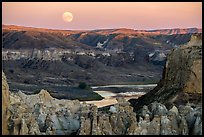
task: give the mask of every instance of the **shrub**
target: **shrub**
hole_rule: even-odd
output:
[[[88,87],[86,83],[84,82],[80,82],[78,86],[80,89],[86,89]]]

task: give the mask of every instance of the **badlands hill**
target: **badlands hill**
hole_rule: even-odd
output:
[[[166,104],[171,106],[176,104],[177,105],[189,103],[202,104],[202,35],[193,35],[191,38],[190,42],[188,44],[177,49],[173,49],[169,55],[168,54],[167,61],[165,67],[163,71],[163,76],[159,83],[158,82],[158,86],[153,89],[153,90],[141,97],[137,100],[132,99],[130,101],[135,111],[140,109],[144,105],[146,105],[155,101]]]
[[[125,28],[101,30],[95,30],[85,31],[81,30],[77,31],[69,30],[54,30],[42,28],[35,28],[19,26],[6,25],[2,25],[3,31],[3,42],[2,46],[3,70],[7,77],[11,91],[16,91],[20,90],[31,93],[37,92],[42,89],[46,89],[50,91],[57,92],[56,94],[60,94],[67,98],[72,99],[76,98],[76,95],[81,93],[85,96],[84,91],[75,90],[77,94],[68,94],[66,93],[74,90],[68,86],[77,86],[81,82],[85,82],[89,85],[125,84],[137,84],[156,83],[162,78],[162,71],[168,55],[171,49],[180,47],[186,43],[188,43],[191,37],[195,33],[200,33],[201,29],[190,28],[188,29],[178,29],[156,30],[152,31],[134,30]]]
[[[163,78],[155,89],[151,91],[137,100],[131,100],[130,103],[121,98],[117,98],[118,103],[114,105],[110,106],[108,110],[104,109],[99,109],[95,106],[91,104],[81,103],[77,100],[67,100],[54,98],[45,90],[41,90],[38,94],[30,95],[26,95],[20,91],[16,93],[10,92],[6,77],[4,73],[2,75],[2,93],[3,97],[2,108],[3,119],[2,124],[3,130],[3,134],[8,135],[202,135],[202,115],[201,96],[202,92],[201,73],[201,59],[202,35],[197,35],[192,37],[191,40],[187,45],[172,51],[168,56],[166,66],[163,73]],[[166,103],[172,103],[172,106],[170,106]],[[168,105],[167,108],[164,104]]]
[[[15,93],[10,91],[10,83],[18,80],[22,80],[26,76],[31,76],[25,78],[35,79],[36,71],[35,65],[42,72],[42,70],[47,71],[53,67],[45,67],[38,64],[40,62],[49,62],[51,65],[53,62],[42,57],[43,53],[37,51],[37,53],[25,56],[29,58],[26,58],[17,56],[17,51],[14,57],[8,54],[13,54],[13,50],[5,53],[9,53],[4,56],[3,68],[9,76],[10,82],[8,85],[8,77],[6,77],[3,71],[2,76],[2,124],[3,134],[10,135],[202,135],[202,107],[201,105],[202,85],[201,81],[202,77],[201,73],[202,51],[202,35],[188,35],[191,36],[191,40],[187,45],[183,45],[173,50],[167,55],[167,59],[162,78],[157,87],[137,100],[130,100],[130,102],[125,101],[123,98],[117,98],[118,103],[108,108],[108,110],[99,109],[95,106],[84,103],[77,100],[66,100],[53,98],[47,90],[38,90],[36,85],[32,87],[41,92],[37,93],[39,94],[28,95],[20,91]],[[138,58],[142,59],[142,57],[136,56],[137,58],[134,58],[137,62],[130,62],[134,69],[134,73],[136,71],[135,66],[138,66]],[[121,64],[116,66],[112,64],[111,66],[116,69],[121,70]],[[39,79],[38,84],[40,86],[43,78],[44,80],[46,75],[43,75],[42,79]],[[67,58],[64,58],[57,63],[64,63]],[[74,77],[68,73],[63,74],[67,74],[66,78]],[[153,37],[159,39],[162,37],[168,38],[170,37],[163,36],[157,37]],[[144,66],[143,67],[143,74],[147,73]],[[55,72],[59,72],[60,67],[57,67]],[[68,68],[75,65],[70,63]],[[97,80],[101,77],[98,77],[92,81]],[[125,67],[128,71],[132,69]],[[52,70],[48,73],[54,74]],[[30,80],[27,84],[32,83]],[[184,37],[176,35],[180,38]],[[82,56],[77,54],[74,56]],[[85,59],[88,55],[84,55]],[[147,62],[145,66],[149,66]],[[15,90],[15,85],[12,86]],[[109,67],[109,73],[111,67]],[[56,80],[56,82],[62,82]]]
[[[187,34],[202,33],[202,29],[193,28],[183,29],[175,28],[177,29],[172,29],[150,30],[136,30],[124,28],[116,29],[94,30],[86,31],[78,30],[80,31],[66,30],[56,30],[41,28],[36,28],[19,26],[9,25],[2,25],[3,33],[3,48],[9,49],[36,48],[40,49],[51,48],[81,48],[90,49],[89,45],[95,47],[101,47],[96,43],[101,43],[103,48],[105,47],[109,49],[118,47],[120,50],[123,46],[132,45],[142,45],[139,43],[146,43],[145,46],[149,43],[158,43],[158,41],[151,37],[153,36],[168,35],[166,36],[173,35],[178,35],[182,34],[185,35]],[[137,43],[137,39],[139,40]],[[176,44],[178,43],[173,43]]]

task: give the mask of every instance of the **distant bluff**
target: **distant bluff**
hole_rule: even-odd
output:
[[[196,35],[192,35],[191,39],[187,45],[184,45],[179,48],[175,49],[173,49],[169,55],[168,54],[167,61],[165,67],[163,71],[163,77],[158,84],[158,86],[156,87],[151,91],[137,100],[133,99],[129,100],[134,108],[135,111],[140,109],[143,105],[146,105],[151,103],[155,101],[166,104],[166,105],[170,105],[170,108],[173,104],[177,105],[184,104],[188,102],[191,103],[200,104],[202,101],[202,66],[202,34],[194,34]]]

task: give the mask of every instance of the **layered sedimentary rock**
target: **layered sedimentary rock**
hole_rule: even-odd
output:
[[[3,107],[3,134],[20,135],[68,135],[72,134],[87,135],[190,135],[202,135],[202,110],[201,103],[202,85],[201,81],[202,77],[201,72],[202,43],[200,34],[193,37],[189,44],[180,48],[173,50],[168,56],[166,65],[163,74],[163,78],[155,89],[151,91],[137,100],[130,100],[131,104],[122,98],[117,98],[118,103],[110,107],[110,110],[99,110],[96,106],[84,103],[81,103],[77,100],[59,100],[54,98],[45,90],[41,90],[38,94],[32,95],[27,95],[22,92],[14,93],[9,94],[9,90],[4,73],[2,79]]]
[[[190,40],[188,44],[176,49],[173,49],[171,53],[168,55],[166,64],[163,73],[163,77],[156,87],[151,91],[137,100],[130,100],[131,103],[134,108],[134,111],[138,111],[144,105],[150,104],[151,103],[155,101],[166,104],[170,107],[174,104],[178,105],[182,104],[186,104],[188,102],[198,104],[200,104],[202,100],[201,98],[202,92],[202,38],[202,34],[200,35],[193,35]]]
[[[3,130],[2,134],[5,135],[9,134],[8,133],[8,125],[7,127],[9,114],[8,108],[10,104],[9,101],[9,93],[10,95],[9,91],[9,87],[7,82],[6,77],[3,71],[2,74],[2,132]]]
[[[165,61],[166,55],[174,46],[178,46],[189,41],[190,36],[194,33],[202,32],[202,30],[194,28],[188,29],[176,29],[162,30],[146,31],[123,29],[93,30],[94,31],[67,31],[33,28],[29,28],[21,26],[3,25],[2,39],[3,39],[2,51],[3,69],[11,84],[10,89],[12,91],[20,90],[32,92],[35,87],[34,85],[45,86],[41,87],[51,90],[50,84],[67,85],[77,85],[79,81],[83,81],[92,85],[122,84],[136,82],[158,82],[161,77],[162,68]],[[15,86],[18,84],[26,84],[26,86]],[[54,91],[59,92],[58,87],[55,87]],[[141,73],[141,76],[136,75]]]
[[[10,93],[10,106],[7,107],[10,113],[9,117],[5,117],[4,125],[7,125],[7,130],[6,134],[15,135],[72,135],[70,134],[79,135],[187,135],[189,134],[202,135],[202,108],[197,106],[192,106],[192,104],[188,104],[185,106],[179,106],[178,108],[175,106],[168,110],[165,105],[155,102],[143,107],[140,112],[136,114],[129,102],[122,98],[117,98],[118,103],[110,107],[110,110],[99,110],[96,106],[91,104],[81,103],[77,100],[59,100],[51,97],[47,90],[41,90],[38,94],[32,95],[27,95],[22,92],[14,93]]]
[[[9,120],[10,134],[15,135],[21,135],[19,134],[25,135],[29,134],[34,135],[50,135],[57,134],[55,135],[67,134],[71,134],[77,131],[79,127],[79,118],[78,113],[81,107],[80,102],[77,100],[59,100],[51,97],[49,93],[45,90],[41,90],[40,93],[33,95],[27,95],[22,92],[19,91],[18,93],[10,95],[11,101],[10,108],[9,108],[12,115],[11,116]]]
[[[143,106],[140,112],[136,114],[133,110],[128,101],[127,103],[123,98],[118,98],[118,103],[113,106],[111,106],[109,111],[98,111],[96,106],[91,106],[83,111],[83,115],[80,120],[80,128],[78,132],[79,135],[187,135],[191,134],[196,135],[202,135],[202,111],[200,107],[193,108],[190,103],[185,106],[179,106],[179,108],[173,106],[169,111],[164,104],[156,102],[151,103],[147,106]]]

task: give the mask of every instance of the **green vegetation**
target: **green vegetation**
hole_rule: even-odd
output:
[[[104,99],[102,96],[94,92],[92,92],[89,96],[85,97],[80,97],[75,99],[78,99],[80,101],[91,101],[100,100]]]
[[[59,85],[61,86],[49,85],[39,85],[25,84],[13,83],[9,83],[10,88],[11,92],[16,92],[19,90],[23,91],[25,93],[30,95],[33,94],[38,94],[42,88],[48,91],[52,97],[59,99],[68,99],[70,100],[77,99],[80,101],[87,101],[98,100],[102,100],[103,98],[103,97],[96,93],[91,90],[90,86],[85,83],[86,85],[86,89],[82,89],[78,87],[71,86],[67,86]]]
[[[83,89],[89,90],[90,88],[91,87],[84,82],[80,82],[78,86],[78,88]]]

